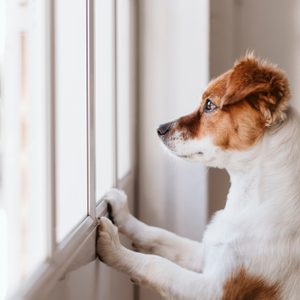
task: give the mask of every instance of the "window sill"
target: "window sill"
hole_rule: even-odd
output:
[[[57,250],[52,258],[43,263],[30,277],[21,287],[17,294],[13,295],[12,299],[44,299],[58,281],[64,278],[67,274],[96,259],[95,245],[96,237],[97,220],[89,216],[80,224],[59,244]],[[106,215],[106,206],[104,200],[96,206],[97,216],[98,217]]]
[[[30,300],[41,299],[47,299],[47,296],[59,281],[66,277],[68,273],[81,267],[96,259],[95,243],[96,239],[97,218],[107,215],[106,205],[105,201],[99,201],[96,206],[96,215],[95,219],[90,216],[86,217],[57,247],[57,249],[52,258],[51,258],[46,261],[26,280],[18,291],[9,298],[14,299],[26,299]],[[133,187],[134,179],[134,173],[131,171],[118,181],[118,188],[125,190],[126,194],[130,194],[130,187]],[[133,209],[133,198],[129,196],[131,209]]]

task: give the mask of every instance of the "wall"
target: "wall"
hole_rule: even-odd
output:
[[[194,164],[172,158],[162,148],[156,132],[158,125],[177,118],[196,109],[200,102],[200,98],[208,79],[208,1],[188,0],[141,0],[139,10],[140,30],[139,34],[140,42],[140,51],[139,114],[140,118],[139,129],[139,189],[138,193],[139,209],[139,217],[145,222],[171,230],[177,233],[197,240],[201,239],[203,230],[207,219],[207,178],[206,169],[200,164]],[[141,299],[158,299],[157,296],[141,288]]]

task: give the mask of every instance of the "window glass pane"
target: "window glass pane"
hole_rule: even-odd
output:
[[[17,286],[33,272],[46,256],[47,240],[46,222],[47,180],[47,155],[46,146],[47,138],[46,121],[45,52],[45,13],[43,1],[32,2],[25,2],[23,6],[19,6],[13,1],[0,1],[0,107],[0,169],[0,243],[1,247],[0,256],[0,295],[14,291]]]
[[[134,20],[133,12],[132,1],[128,0],[121,1],[118,1],[117,26],[117,91],[117,122],[118,126],[117,130],[118,134],[118,179],[122,178],[130,171],[131,156],[132,134],[131,125],[133,120],[129,117],[133,115],[131,103],[134,98],[134,78],[135,74],[133,66],[134,66],[134,29],[132,20]]]
[[[96,116],[96,197],[98,201],[108,189],[113,185],[114,177],[114,159],[115,155],[114,150],[114,127],[113,123],[114,105],[114,98],[113,63],[114,56],[113,39],[113,1],[101,0],[95,2],[95,58],[96,62],[95,73],[95,88]]]
[[[56,85],[56,154],[57,224],[57,238],[60,242],[87,214],[87,148],[86,91],[86,14],[85,7],[86,1],[78,0],[65,0],[61,1],[56,1],[55,38],[56,50]]]

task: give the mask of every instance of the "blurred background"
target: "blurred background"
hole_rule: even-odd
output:
[[[128,277],[113,271],[94,259],[95,218],[104,213],[102,196],[112,186],[123,188],[128,194],[132,212],[148,224],[162,227],[187,237],[200,241],[206,225],[213,213],[224,206],[230,181],[226,172],[174,159],[163,150],[156,135],[158,125],[177,118],[196,109],[200,102],[202,92],[210,80],[231,67],[235,60],[251,49],[258,56],[274,63],[286,71],[290,81],[293,106],[300,110],[300,36],[300,2],[294,0],[41,0],[0,0],[0,299],[100,299],[149,300],[160,299],[157,295],[145,289],[134,287]],[[124,239],[126,246],[131,244]]]

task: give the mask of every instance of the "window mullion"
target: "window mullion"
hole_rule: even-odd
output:
[[[96,174],[95,146],[95,105],[94,101],[95,97],[94,88],[94,65],[95,61],[94,56],[94,0],[86,0],[86,9],[87,31],[86,35],[87,39],[87,60],[86,58],[87,66],[87,72],[86,77],[87,87],[87,143],[88,165],[88,213],[92,218],[96,218],[96,182],[95,178]]]
[[[113,79],[113,131],[114,135],[113,142],[113,149],[114,153],[113,158],[113,165],[114,169],[113,178],[113,182],[114,186],[118,186],[118,131],[117,133],[118,126],[117,121],[118,123],[118,118],[117,114],[118,110],[118,96],[117,89],[118,85],[117,78],[118,80],[118,75],[117,70],[118,72],[117,47],[117,0],[112,0],[113,2],[113,19],[112,17],[113,26],[113,75],[112,73]]]
[[[46,20],[46,31],[45,40],[47,53],[46,54],[47,59],[46,64],[46,78],[47,82],[46,86],[47,108],[47,127],[48,136],[47,141],[48,145],[47,149],[48,163],[47,171],[48,173],[48,191],[47,208],[48,225],[47,232],[48,236],[47,240],[48,246],[48,257],[52,258],[56,250],[56,174],[56,146],[55,111],[55,1],[46,0],[45,10]]]

